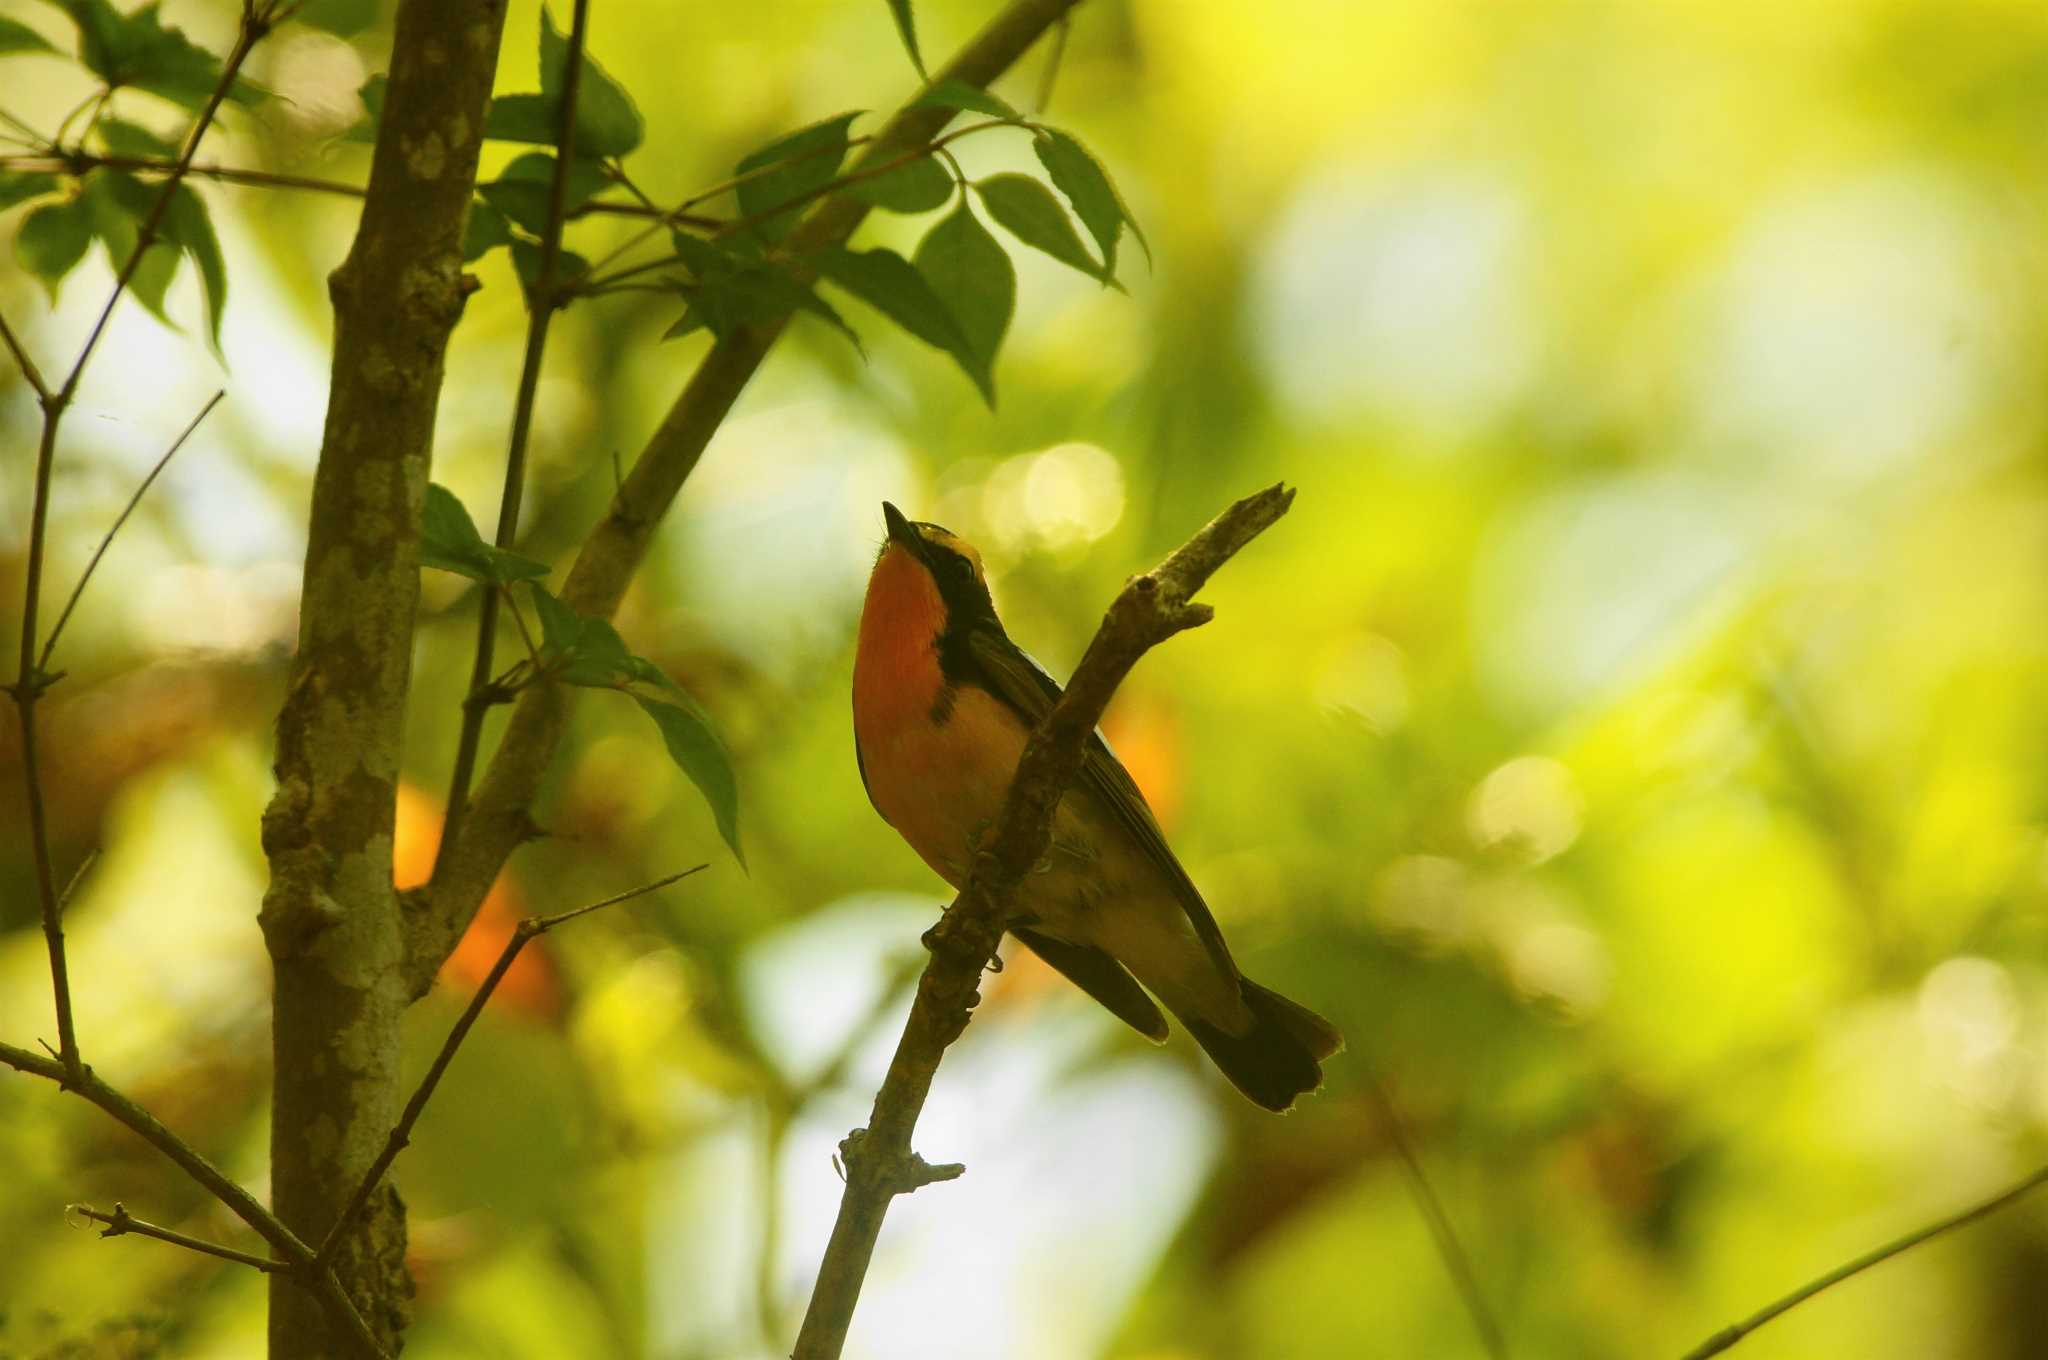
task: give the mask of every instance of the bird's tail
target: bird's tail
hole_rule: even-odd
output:
[[[1319,1063],[1342,1049],[1344,1039],[1330,1023],[1312,1011],[1246,979],[1241,981],[1242,997],[1254,1020],[1249,1030],[1234,1036],[1193,1016],[1181,1016],[1183,1023],[1219,1069],[1253,1102],[1271,1111],[1286,1112],[1299,1095],[1318,1090],[1324,1081]]]

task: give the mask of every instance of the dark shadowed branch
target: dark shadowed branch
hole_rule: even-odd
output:
[[[1835,1268],[1777,1300],[1742,1321],[1718,1331],[1683,1356],[1681,1360],[1702,1360],[1725,1352],[1764,1325],[1833,1286],[1924,1243],[2012,1205],[2048,1181],[2048,1166],[2041,1167],[1993,1196],[1890,1241]]]
[[[912,1132],[943,1054],[964,1030],[979,998],[979,977],[1000,943],[1016,887],[1047,850],[1057,803],[1081,768],[1086,743],[1118,685],[1149,648],[1212,617],[1210,608],[1191,599],[1216,570],[1287,511],[1295,493],[1278,484],[1232,505],[1152,571],[1131,579],[1112,603],[1062,697],[1029,739],[996,823],[978,850],[968,884],[925,939],[931,951],[899,1043],[865,1128],[841,1143],[847,1185],[794,1352],[794,1360],[837,1360],[890,1202],[896,1196],[962,1173],[958,1165],[933,1166],[910,1148]]]
[[[145,1236],[199,1253],[247,1265],[265,1273],[288,1272],[297,1269],[292,1262],[257,1255],[194,1237],[131,1216],[121,1202],[117,1201],[111,1214],[100,1211],[89,1205],[72,1205],[68,1211],[88,1220],[106,1225],[100,1236],[106,1238],[131,1234]]]

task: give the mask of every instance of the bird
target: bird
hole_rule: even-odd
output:
[[[1158,1006],[1173,1014],[1235,1087],[1262,1108],[1282,1113],[1323,1084],[1321,1062],[1343,1049],[1342,1035],[1322,1016],[1242,976],[1205,901],[1173,853],[1137,785],[1097,731],[1088,740],[1081,773],[1059,803],[1047,856],[1020,884],[1006,930],[1057,971],[1153,1043],[1166,1043],[1169,1030]],[[858,770],[871,803],[929,867],[957,891],[965,885],[979,840],[999,813],[1028,737],[1063,693],[1059,684],[1012,641],[995,613],[980,553],[941,525],[912,520],[884,501],[886,537],[871,573],[858,628],[852,683],[853,722]]]

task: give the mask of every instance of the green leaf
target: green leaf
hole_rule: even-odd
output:
[[[24,218],[16,237],[15,250],[17,258],[24,268],[42,280],[55,300],[60,280],[82,259],[93,236],[94,211],[92,205],[82,196],[38,207]]]
[[[467,264],[480,258],[494,248],[511,243],[514,238],[504,215],[489,203],[480,199],[472,201],[464,235],[463,260]]]
[[[538,244],[522,239],[516,238],[510,243],[514,267],[531,305],[533,294],[539,283],[541,250]],[[557,255],[555,278],[558,289],[567,282],[580,279],[590,271],[589,261],[578,253],[560,248]]]
[[[549,570],[545,564],[484,542],[462,502],[439,484],[428,484],[421,522],[420,565],[447,571],[479,581],[503,585],[545,577]]]
[[[1064,195],[1100,247],[1107,272],[1114,272],[1118,239],[1121,227],[1128,223],[1150,262],[1152,253],[1141,229],[1101,164],[1078,140],[1064,132],[1049,128],[1034,138],[1034,150],[1052,181]]]
[[[0,55],[28,52],[41,52],[54,53],[58,50],[36,30],[16,20],[0,17]]]
[[[957,318],[914,265],[886,247],[859,252],[836,249],[823,252],[813,261],[821,275],[868,303],[907,331],[952,356],[992,406],[995,398],[987,367],[981,360]]]
[[[501,174],[496,181],[479,186],[478,193],[508,220],[537,236],[545,234],[549,200],[556,161],[552,153],[534,152],[517,157]],[[565,212],[571,212],[612,185],[602,168],[588,160],[571,160],[566,188]]]
[[[920,52],[917,38],[911,0],[888,0],[889,6],[904,47],[920,77],[928,77]]]
[[[956,319],[981,370],[983,386],[993,389],[993,361],[1014,310],[1016,287],[1015,270],[1006,252],[964,203],[934,226],[921,241],[915,256],[915,266]]]
[[[1022,121],[1022,115],[1006,102],[986,90],[949,77],[938,83],[918,98],[910,107],[942,107],[962,111],[977,112],[992,117],[1014,122]]]
[[[576,142],[578,153],[603,157],[623,156],[640,145],[644,136],[644,121],[627,92],[596,63],[587,50],[583,54],[577,101]],[[550,111],[558,108],[567,67],[568,39],[555,28],[550,11],[543,6],[540,40],[540,76],[543,97]],[[560,117],[549,117],[543,143],[554,144]]]
[[[207,310],[209,340],[218,353],[220,329],[227,296],[227,276],[222,252],[203,200],[188,184],[180,184],[173,195],[162,224],[164,238],[191,257],[200,274]]]
[[[580,614],[535,582],[530,587],[542,632],[543,659],[554,678],[580,687],[623,688],[635,675],[635,657],[608,620]]]
[[[219,84],[224,69],[216,57],[187,38],[181,30],[163,25],[156,0],[124,15],[107,0],[51,0],[72,17],[80,32],[79,58],[110,86],[143,89],[196,111],[203,107]],[[251,82],[238,77],[228,97],[244,105],[256,103],[266,93]]]
[[[298,22],[327,31],[343,38],[353,37],[376,22],[381,7],[378,0],[308,0],[293,11],[292,18]]]
[[[558,122],[552,99],[536,93],[517,93],[494,97],[487,111],[484,134],[486,138],[553,146],[556,141]]]
[[[178,329],[165,310],[165,297],[182,257],[179,251],[169,245],[158,243],[152,245],[143,255],[129,281],[128,289],[159,321],[173,329]]]
[[[17,172],[0,170],[0,211],[4,211],[22,202],[58,191],[62,182],[53,174],[34,172]]]
[[[1114,283],[1113,277],[1089,254],[1055,196],[1038,181],[1023,174],[1000,174],[976,182],[975,187],[992,217],[1020,241],[1108,285]]]
[[[109,154],[117,156],[149,158],[176,158],[180,149],[176,144],[141,126],[118,118],[106,117],[99,122],[97,130]]]
[[[736,187],[741,216],[753,219],[815,192],[835,179],[848,148],[848,126],[860,114],[856,110],[816,123],[772,142],[738,161],[735,176],[749,176]],[[764,240],[775,240],[786,234],[795,224],[802,204],[753,225],[753,231]]]
[[[955,181],[934,156],[926,155],[910,161],[882,175],[850,185],[845,192],[873,206],[899,213],[922,213],[942,206],[952,194]]]
[[[801,311],[815,316],[843,334],[859,349],[861,341],[836,310],[817,296],[810,286],[783,268],[763,260],[742,256],[723,246],[677,230],[673,235],[678,259],[692,272],[692,283],[674,285],[690,304],[683,317],[664,334],[663,339],[675,338],[705,328],[721,339],[742,325],[773,322],[790,313]]]
[[[737,829],[738,791],[730,756],[703,711],[680,690],[670,686],[670,698],[657,698],[638,692],[633,697],[657,726],[672,760],[694,783],[710,807],[722,838],[743,868],[746,864]]]

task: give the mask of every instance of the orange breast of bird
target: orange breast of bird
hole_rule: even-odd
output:
[[[929,574],[898,547],[891,546],[876,564],[861,621],[853,682],[855,733],[866,783],[877,808],[933,870],[956,888],[964,884],[975,838],[995,817],[1028,735],[1021,721],[1001,702],[977,687],[948,688],[934,643],[945,622],[945,607]]]

